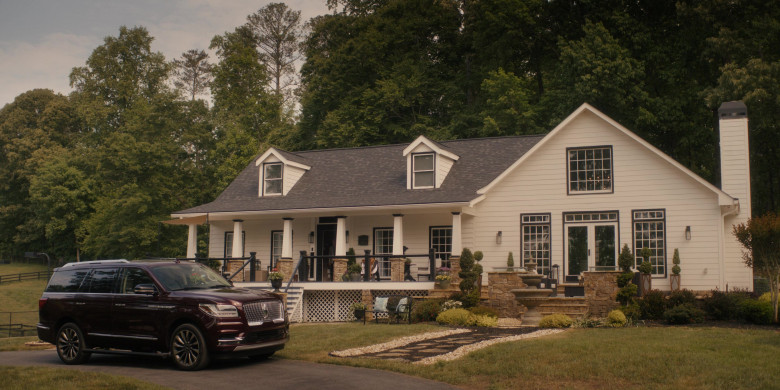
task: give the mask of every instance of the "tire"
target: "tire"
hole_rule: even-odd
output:
[[[75,323],[66,323],[57,331],[56,348],[59,357],[65,364],[72,365],[81,364],[87,361],[92,354],[86,351],[85,339],[81,330]]]
[[[210,360],[207,345],[201,331],[195,326],[191,324],[182,324],[175,329],[172,334],[170,344],[170,349],[171,357],[175,366],[179,369],[187,371],[193,371],[203,369],[208,365]]]

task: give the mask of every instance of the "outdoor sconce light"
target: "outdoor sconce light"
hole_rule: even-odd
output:
[[[309,233],[309,235],[308,242],[310,243],[314,243],[314,233],[313,231]]]
[[[498,231],[496,235],[496,244],[501,244],[502,242],[502,231]]]
[[[691,228],[690,226],[686,226],[685,232],[685,236],[686,240],[691,240]]]
[[[345,242],[348,243],[349,243],[349,233],[348,229],[345,233]]]

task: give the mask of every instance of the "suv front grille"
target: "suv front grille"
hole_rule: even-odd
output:
[[[247,322],[249,326],[262,324],[264,322],[271,321],[275,322],[279,321],[284,322],[284,308],[282,302],[278,301],[263,301],[261,302],[254,302],[242,305],[247,317]]]

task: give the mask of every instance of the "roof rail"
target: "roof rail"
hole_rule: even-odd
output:
[[[102,264],[123,263],[129,263],[129,261],[125,259],[114,259],[112,260],[101,260],[87,261],[71,263],[67,263],[62,267],[69,267],[86,264]]]

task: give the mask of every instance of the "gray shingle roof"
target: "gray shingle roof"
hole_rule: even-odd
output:
[[[459,156],[439,189],[406,190],[406,160],[402,153],[407,144],[340,149],[316,150],[291,153],[286,151],[285,157],[311,166],[286,196],[258,197],[259,174],[254,159],[213,202],[173,213],[177,214],[322,208],[465,202],[475,199],[477,190],[487,185],[542,139],[543,135],[456,140],[439,142],[443,147]]]

